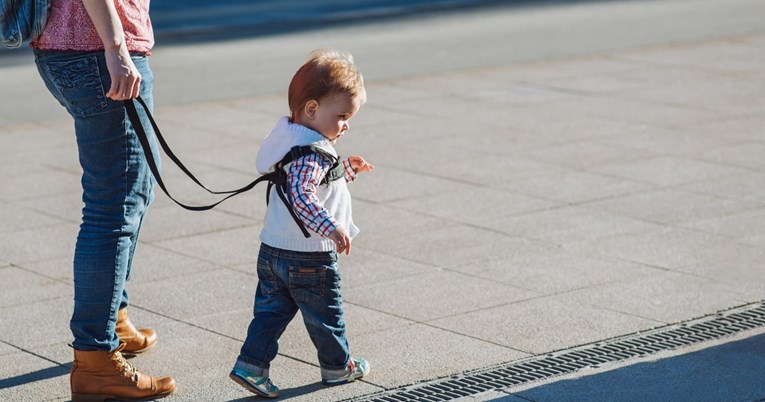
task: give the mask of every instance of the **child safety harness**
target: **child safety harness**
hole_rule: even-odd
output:
[[[210,205],[192,206],[177,201],[168,191],[160,175],[148,137],[140,119],[133,99],[124,101],[128,117],[137,135],[144,152],[145,157],[152,173],[158,185],[169,198],[183,208],[193,211],[202,211],[209,210],[232,197],[250,190],[263,181],[268,182],[266,197],[267,205],[273,187],[305,237],[309,238],[310,234],[295,212],[289,197],[287,174],[284,168],[291,163],[299,158],[313,154],[317,154],[333,164],[319,184],[326,185],[345,176],[345,170],[339,158],[314,145],[294,146],[275,166],[275,170],[259,177],[250,183],[238,189],[225,191],[213,191],[200,182],[185,166],[170,148],[160,131],[144,100],[139,96],[135,100],[142,108],[149,120],[159,143],[167,156],[193,181],[208,192],[217,195],[227,195],[222,199]]]

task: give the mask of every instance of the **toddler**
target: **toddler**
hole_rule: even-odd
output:
[[[323,384],[333,385],[351,382],[369,373],[368,361],[350,356],[343,313],[338,254],[350,254],[352,238],[360,231],[352,221],[351,198],[346,183],[356,179],[358,173],[371,171],[374,167],[357,155],[339,161],[333,144],[349,130],[349,121],[367,100],[363,80],[350,54],[327,50],[314,51],[295,74],[289,86],[288,97],[291,116],[281,118],[260,147],[256,161],[257,170],[264,174],[283,168],[287,180],[282,191],[269,191],[269,202],[260,238],[261,244],[257,265],[258,282],[253,318],[249,325],[247,336],[230,376],[235,381],[250,391],[263,397],[274,398],[280,394],[269,378],[270,362],[277,356],[279,338],[299,310],[302,314],[307,331],[317,350]],[[295,153],[296,147],[311,146],[311,152]],[[282,160],[291,153],[295,160]]]

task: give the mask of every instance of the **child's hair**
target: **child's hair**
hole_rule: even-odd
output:
[[[348,94],[353,97],[361,96],[362,105],[366,100],[366,95],[362,76],[354,64],[353,57],[350,53],[333,50],[320,49],[311,52],[307,60],[298,70],[293,77],[288,90],[288,102],[293,120],[297,117],[297,113],[311,100],[318,100],[325,96],[340,93]]]

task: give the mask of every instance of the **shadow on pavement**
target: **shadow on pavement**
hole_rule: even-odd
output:
[[[278,400],[287,400],[312,393],[326,387],[320,381],[315,383],[308,384],[298,387],[281,389],[281,393]],[[253,394],[252,396],[245,397],[232,400],[227,401],[229,402],[248,402],[260,400],[267,400]]]
[[[31,383],[61,376],[68,375],[71,369],[71,364],[67,364],[43,369],[9,378],[0,379],[0,389],[4,389]]]
[[[650,401],[739,402],[765,401],[765,333],[748,338],[661,360],[635,364],[605,372],[568,380],[564,380],[517,392],[512,392],[512,396],[496,398],[491,402],[518,402],[518,397],[534,402],[599,401],[639,402]]]

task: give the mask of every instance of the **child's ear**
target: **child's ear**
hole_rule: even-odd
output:
[[[319,105],[318,101],[314,100],[310,100],[305,104],[304,111],[305,115],[310,119],[311,119],[315,118]]]

